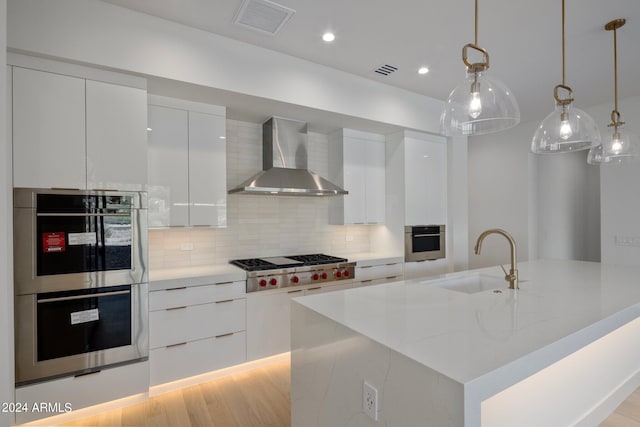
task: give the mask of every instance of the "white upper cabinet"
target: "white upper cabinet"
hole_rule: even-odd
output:
[[[65,188],[82,189],[86,188],[85,145],[85,79],[16,67],[13,67],[13,159],[13,187],[52,188]]]
[[[147,178],[147,97],[146,90],[90,80],[86,80],[86,133],[87,155],[87,188],[98,189],[141,191],[146,190]]]
[[[12,91],[14,187],[130,190],[145,190],[147,177],[146,102],[146,83],[143,79],[85,67],[17,55],[10,58],[19,62],[12,69],[13,78]],[[136,87],[110,83],[104,81],[122,82]]]
[[[223,227],[227,225],[226,208],[226,138],[225,108],[217,106],[192,102],[159,96],[152,95],[148,97],[149,107],[148,113],[149,133],[149,227],[187,226],[212,226]]]
[[[226,182],[226,130],[225,117],[189,111],[189,198],[190,202],[189,221],[191,226],[211,225],[220,226],[226,226],[226,199],[227,195]]]
[[[172,226],[184,226],[189,224],[189,185],[188,168],[189,164],[188,147],[188,111],[152,105],[148,105],[148,124],[149,128],[148,137],[148,201],[149,205],[148,214],[149,227]]]
[[[343,187],[350,194],[331,198],[329,216],[329,223],[340,225],[367,224],[383,224],[385,220],[385,139],[383,135],[363,132],[347,129],[343,129],[330,135],[329,140],[329,180]]]
[[[420,134],[421,138],[406,136],[404,140],[405,154],[405,225],[413,225],[446,224],[447,204],[447,155],[446,138],[424,134]]]

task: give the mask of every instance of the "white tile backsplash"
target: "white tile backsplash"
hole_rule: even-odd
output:
[[[237,195],[228,195],[227,200],[228,227],[224,228],[187,228],[153,229],[149,231],[149,258],[150,268],[157,269],[225,263],[232,259],[308,253],[323,253],[346,256],[352,253],[371,252],[370,236],[378,226],[336,226],[328,224],[328,198]],[[230,120],[226,121],[227,160],[227,187],[231,189],[262,169],[262,124]],[[311,132],[309,136],[309,169],[325,177],[328,175],[328,136]],[[184,244],[193,244],[193,250],[182,250]],[[347,235],[353,239],[347,242]]]

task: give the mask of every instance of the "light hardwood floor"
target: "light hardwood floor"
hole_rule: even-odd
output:
[[[153,397],[146,402],[121,409],[115,410],[61,425],[79,427],[207,427],[290,427],[290,364],[288,360],[249,371],[214,380],[209,382]],[[599,427],[640,427],[640,387],[632,394],[602,423]]]

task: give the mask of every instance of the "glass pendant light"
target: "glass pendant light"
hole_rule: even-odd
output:
[[[464,45],[461,58],[466,66],[466,77],[464,82],[459,85],[451,92],[441,113],[441,128],[444,135],[449,136],[470,136],[496,132],[510,128],[520,123],[520,111],[512,92],[501,82],[486,75],[489,65],[489,55],[486,50],[478,46],[478,0],[475,0],[475,43]],[[468,55],[469,48],[483,55],[483,62],[469,63]]]
[[[593,145],[600,142],[600,134],[595,123],[591,117],[582,110],[573,107],[573,96],[572,89],[566,85],[565,76],[565,0],[562,0],[562,83],[554,87],[555,110],[542,121],[535,132],[531,145],[531,151],[537,154],[570,152],[588,149]],[[560,91],[565,92],[565,97],[561,98]]]
[[[623,19],[617,19],[606,24],[604,28],[608,31],[614,30],[614,109],[611,114],[611,121],[608,127],[613,128],[613,132],[606,138],[604,142],[594,145],[589,151],[587,160],[589,164],[593,165],[626,163],[632,161],[637,161],[640,156],[640,145],[636,135],[622,130],[625,123],[621,119],[621,115],[618,110],[617,69],[617,29],[623,26],[627,20]]]

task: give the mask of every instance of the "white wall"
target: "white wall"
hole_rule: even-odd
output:
[[[504,132],[469,138],[468,147],[469,237],[469,268],[477,268],[500,264],[507,264],[509,260],[509,247],[507,241],[500,236],[490,236],[484,241],[481,255],[474,255],[473,250],[477,237],[485,230],[491,228],[502,228],[509,232],[515,239],[518,249],[518,260],[527,260],[529,256],[529,223],[531,214],[529,185],[531,172],[529,166],[529,147],[536,123],[525,123]]]
[[[469,253],[467,249],[470,245],[469,226],[469,198],[468,175],[468,145],[466,136],[457,138],[450,138],[447,143],[448,173],[448,204],[447,208],[449,229],[447,231],[447,235],[449,248],[451,268],[454,271],[460,271],[467,270],[469,266]]]
[[[14,382],[13,331],[13,279],[12,272],[13,268],[12,247],[12,159],[9,135],[10,130],[7,118],[7,104],[9,97],[7,92],[6,51],[6,41],[7,9],[6,0],[0,0],[0,131],[0,183],[0,218],[5,218],[0,223],[0,402],[14,402],[13,386]],[[0,426],[8,426],[14,422],[13,414],[0,412]]]
[[[539,258],[552,259],[570,259],[592,261],[600,261],[600,176],[598,168],[589,166],[586,161],[588,150],[578,152],[536,156],[535,190],[537,203],[533,205],[535,211],[537,230],[537,254]]]
[[[640,162],[628,165],[610,165],[600,166],[601,222],[601,262],[606,263],[628,265],[640,265],[640,247],[634,246],[620,246],[615,244],[615,236],[625,236],[636,237],[640,242]],[[627,123],[624,129],[640,137],[640,96],[619,100],[618,110],[622,115],[622,120]],[[585,109],[594,119],[599,127],[603,138],[607,136],[610,131],[606,126],[609,122],[613,104],[609,103]]]
[[[95,0],[8,0],[8,47],[26,52],[171,79],[279,101],[429,132],[439,133],[440,101],[293,57],[178,24]]]

